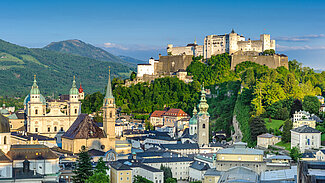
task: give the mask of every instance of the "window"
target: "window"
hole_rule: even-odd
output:
[[[64,131],[62,126],[60,130],[60,131]]]
[[[38,110],[36,108],[35,113],[36,114],[38,114]]]
[[[8,144],[5,142],[7,141],[7,137],[5,135],[4,140],[4,144]]]
[[[35,128],[35,132],[38,132],[38,128]]]
[[[50,127],[48,127],[48,132],[50,132]]]
[[[75,109],[75,114],[77,114],[77,109]]]
[[[205,128],[205,124],[203,124],[202,126],[203,130]]]
[[[57,127],[55,125],[54,129],[55,133],[57,131]]]
[[[110,118],[112,118],[112,112],[110,112]]]

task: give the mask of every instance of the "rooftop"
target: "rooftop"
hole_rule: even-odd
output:
[[[306,125],[290,130],[292,131],[300,133],[321,133],[321,132],[317,130]]]
[[[204,171],[210,169],[210,166],[207,164],[202,162],[196,161],[195,161],[190,165],[190,169],[191,168],[201,171]]]
[[[196,143],[184,143],[180,144],[164,144],[160,145],[163,146],[161,147],[167,150],[180,149],[199,149],[199,145]]]
[[[35,144],[31,145],[31,144],[20,145],[16,144],[17,145],[12,145],[9,152],[6,154],[13,160],[23,160],[27,158],[28,160],[47,159],[55,159],[59,158],[54,152],[50,150],[47,146],[39,144]]]
[[[192,162],[193,160],[192,158],[184,157],[170,157],[168,158],[152,158],[144,159],[143,158],[142,163],[161,163],[176,162]]]
[[[262,155],[264,154],[263,150],[254,149],[252,148],[248,148],[246,145],[248,144],[241,142],[237,142],[239,143],[235,143],[233,147],[222,149],[221,149],[216,153],[219,154],[249,154],[258,155]]]

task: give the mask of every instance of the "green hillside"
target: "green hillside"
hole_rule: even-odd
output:
[[[132,61],[130,62],[112,54],[100,48],[94,46],[90,44],[84,42],[80,40],[69,40],[57,42],[53,42],[48,45],[44,47],[44,49],[63,53],[67,53],[86,57],[98,60],[113,62],[123,64],[128,67],[135,68],[136,64]]]
[[[119,57],[123,60],[130,63],[137,64],[142,64],[147,62],[142,60],[136,59],[132,57],[120,55],[117,57]]]
[[[38,84],[42,93],[46,95],[51,95],[55,91],[55,95],[68,93],[72,83],[72,78],[75,74],[77,83],[81,82],[86,93],[92,93],[96,91],[103,91],[108,78],[108,67],[111,66],[112,74],[113,77],[118,77],[125,78],[130,75],[131,69],[117,62],[105,61],[101,61],[85,57],[56,52],[43,49],[32,49],[20,46],[1,40],[0,41],[0,96],[22,96],[28,93],[32,84],[34,74],[37,75]]]

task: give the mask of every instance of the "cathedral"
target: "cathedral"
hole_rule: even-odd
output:
[[[81,104],[80,100],[84,95],[82,88],[77,89],[76,85],[75,76],[73,79],[72,87],[71,87],[68,98],[65,99],[46,101],[45,97],[41,93],[36,80],[36,76],[34,76],[34,82],[31,89],[29,94],[25,97],[24,102],[24,108],[26,116],[26,132],[31,133],[38,134],[52,138],[56,139],[58,144],[62,143],[61,142],[61,137],[68,129],[77,118],[81,111]]]

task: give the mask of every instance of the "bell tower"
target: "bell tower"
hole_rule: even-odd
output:
[[[103,128],[110,142],[110,146],[115,149],[115,128],[116,112],[115,99],[113,96],[111,84],[110,70],[110,66],[109,69],[109,76],[108,81],[105,98],[104,97],[102,110],[103,112]]]
[[[199,105],[199,112],[197,115],[197,132],[198,144],[201,146],[210,144],[209,143],[209,118],[210,116],[207,110],[208,110],[209,106],[207,103],[206,97],[206,93],[203,85],[201,92],[201,97]]]

